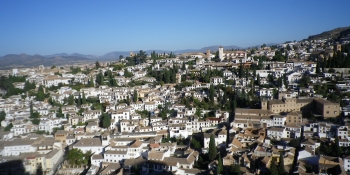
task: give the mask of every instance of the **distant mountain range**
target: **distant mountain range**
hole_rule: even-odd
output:
[[[125,57],[129,56],[130,52],[128,51],[113,51],[105,54],[101,56],[87,55],[76,53],[71,54],[63,53],[54,54],[45,56],[36,54],[37,55],[17,54],[11,54],[0,57],[0,66],[3,70],[5,68],[18,67],[31,67],[41,65],[49,66],[53,65],[57,65],[70,64],[78,62],[99,60],[104,61],[115,60],[119,60],[119,56],[122,55]],[[328,31],[323,32],[319,34],[309,36],[306,40],[311,40],[332,38],[336,39],[343,36],[350,36],[350,27],[341,27],[343,28],[338,28]],[[216,52],[221,45],[214,45],[212,46],[204,47],[200,49],[188,49],[171,51],[165,50],[146,50],[146,53],[149,54],[154,51],[157,53],[169,53],[180,54],[188,52],[204,52],[208,49],[212,52]],[[249,47],[241,47],[234,45],[230,46],[223,46],[224,50],[239,49],[245,49]],[[275,43],[269,43],[271,44],[266,44],[267,46],[276,45]],[[255,47],[260,47],[260,45],[255,46],[251,46],[250,48]],[[138,49],[137,51],[132,51],[137,54],[139,51]]]
[[[87,58],[84,56],[74,56],[70,55],[64,56],[58,56],[60,55],[47,57],[41,55],[35,54],[37,55],[17,54],[10,54],[2,57],[0,57],[0,67],[4,69],[16,67],[30,67],[42,65],[47,66],[57,65],[70,64],[83,61],[91,61],[91,59]]]
[[[41,65],[48,66],[57,65],[70,64],[75,62],[100,60],[103,61],[115,60],[119,60],[119,56],[122,55],[125,57],[129,56],[130,52],[128,51],[114,51],[101,56],[87,55],[76,53],[71,54],[63,53],[48,55],[43,56],[38,54],[34,55],[20,54],[11,54],[0,57],[0,67],[4,69],[4,68],[19,67],[31,67]],[[218,50],[221,45],[214,45],[212,46],[204,47],[200,49],[188,49],[171,51],[165,50],[146,50],[146,53],[149,54],[154,51],[157,53],[169,53],[180,54],[190,52],[206,52],[207,49],[210,49],[211,52]],[[229,46],[223,46],[224,50],[239,49],[244,49],[241,47],[233,45]],[[140,52],[139,51],[131,51],[135,53]]]
[[[148,54],[152,54],[150,53],[154,51],[157,53],[165,53],[170,54],[168,53],[180,54],[190,52],[206,52],[207,49],[211,49],[209,50],[214,51],[218,50],[219,46],[219,45],[215,46],[212,46],[204,47],[200,49],[188,49],[171,51],[167,50],[148,50],[144,51]],[[110,52],[104,55],[99,57],[99,59],[109,60],[112,59],[119,59],[120,54],[121,55],[125,56],[123,57],[129,56],[130,52],[116,51],[114,52]],[[225,50],[226,49],[238,49],[242,47],[234,46],[223,46]],[[137,53],[140,51],[138,50],[137,51],[133,51],[131,52]]]

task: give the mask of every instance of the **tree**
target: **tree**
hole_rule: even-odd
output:
[[[221,174],[223,170],[223,164],[222,159],[220,154],[219,152],[218,159],[218,165],[217,170],[218,168],[218,173]]]
[[[320,65],[319,61],[317,61],[316,68],[316,73],[319,74],[320,72]]]
[[[198,157],[198,161],[195,162],[195,168],[201,169],[205,167],[203,167],[204,165],[204,161],[201,153]]]
[[[257,80],[256,83],[257,81],[256,85],[260,86],[260,74],[257,74]]]
[[[33,119],[32,119],[31,123],[32,121],[32,124],[38,125],[40,122],[40,118],[35,118]]]
[[[62,108],[60,106],[57,113],[56,111],[56,117],[62,118],[64,116],[62,112]]]
[[[103,76],[102,72],[98,72],[100,73],[96,75],[96,80],[95,81],[98,85],[102,85],[104,80],[104,76]]]
[[[335,137],[335,139],[334,143],[331,144],[331,149],[334,155],[332,156],[339,157],[340,157],[341,153],[341,148],[339,146],[339,141],[338,137]]]
[[[119,58],[119,62],[122,58],[123,60],[123,55],[120,55]]]
[[[30,105],[30,117],[32,118],[34,113],[33,110],[33,104],[31,100]]]
[[[6,113],[4,111],[1,111],[0,114],[0,124],[4,119],[5,121]]]
[[[212,85],[210,85],[209,90],[209,97],[210,101],[214,102],[214,94],[215,90],[214,92],[214,86]]]
[[[148,115],[148,125],[151,126],[151,112],[149,110]]]
[[[276,162],[274,157],[272,157],[272,159],[270,163],[270,174],[273,175],[279,175],[278,170],[276,166]]]
[[[284,161],[283,152],[280,152],[279,163],[278,167],[278,171],[279,175],[285,175],[286,173],[285,169],[284,168]]]
[[[138,98],[138,95],[136,90],[134,90],[133,97],[133,102],[136,102]]]
[[[95,85],[94,84],[94,80],[92,76],[91,76],[89,80],[89,82],[88,82],[90,87],[94,87]]]
[[[239,69],[239,78],[242,78],[244,73],[243,67],[243,63],[241,61]]]
[[[102,120],[101,124],[103,125],[100,125],[104,128],[106,128],[110,127],[111,123],[111,119],[109,115],[110,114],[104,113],[102,113],[100,117],[100,120]]]
[[[231,164],[230,170],[230,174],[231,173],[234,175],[240,175],[241,174],[240,167],[238,164]]]
[[[334,68],[330,68],[328,71],[328,73],[335,73],[336,72]]]
[[[233,109],[232,109],[233,111],[234,113],[237,107],[237,95],[235,90],[234,95],[233,105]]]
[[[201,145],[199,141],[198,141],[194,138],[192,138],[190,144],[190,146],[194,149],[200,149],[201,147]]]
[[[44,174],[43,171],[42,167],[42,163],[39,163],[37,168],[36,171],[36,175],[43,175]]]
[[[99,62],[97,60],[95,63],[95,68],[98,69],[101,67]]]
[[[288,144],[288,146],[295,147],[295,148],[299,146],[300,144],[299,139],[294,139],[290,140],[290,142]]]
[[[82,99],[80,93],[77,100],[77,106],[80,107],[82,103]]]
[[[125,67],[124,72],[124,76],[127,78],[129,78],[133,76],[133,73],[129,72]]]
[[[74,96],[73,95],[69,95],[68,100],[68,105],[73,105],[74,103]]]
[[[81,103],[84,104],[88,103],[86,101],[85,93],[83,91],[82,99]]]
[[[217,154],[217,150],[215,142],[215,137],[212,133],[210,137],[209,146],[208,157],[210,162],[211,162],[216,158]]]
[[[67,155],[67,160],[70,165],[87,165],[89,162],[90,157],[89,159],[90,155],[91,157],[91,152],[89,151],[84,154],[80,149],[74,148],[70,150],[69,151]]]
[[[13,124],[11,123],[5,127],[4,130],[5,131],[10,131],[10,130],[13,126]]]

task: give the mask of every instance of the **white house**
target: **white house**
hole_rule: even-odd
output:
[[[285,128],[279,128],[273,127],[267,130],[267,136],[273,139],[280,140],[281,138],[285,138],[287,137],[286,135]]]
[[[4,145],[3,149],[0,153],[3,156],[18,156],[23,153],[35,152],[37,149],[36,147],[32,146],[34,144],[34,140],[17,140],[13,141],[7,141]]]
[[[223,78],[221,77],[211,77],[210,82],[215,85],[218,85],[223,83]]]
[[[343,163],[344,161],[344,167],[345,171],[349,172],[350,170],[350,156],[346,156],[348,157],[345,157]]]
[[[214,133],[215,139],[215,143],[216,145],[220,145],[224,143],[226,143],[227,134],[226,132],[228,131],[224,130],[221,130],[216,136]],[[209,143],[211,134],[205,133],[204,134],[204,148],[209,148]]]
[[[103,152],[104,150],[104,146],[103,146],[100,138],[82,138],[82,139],[77,142],[77,143],[73,145],[73,149],[74,148],[80,149],[83,153],[90,151],[94,154],[98,154]]]

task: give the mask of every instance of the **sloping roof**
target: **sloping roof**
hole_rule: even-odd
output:
[[[83,147],[98,146],[102,146],[101,140],[98,138],[83,138],[77,142],[73,147]]]

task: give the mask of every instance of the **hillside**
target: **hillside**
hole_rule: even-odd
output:
[[[46,57],[36,54],[37,55],[17,54],[11,54],[0,57],[0,66],[1,68],[22,67],[33,67],[41,65],[48,66],[57,65],[61,65],[79,62],[84,61],[90,61],[90,59],[84,57],[74,56],[59,56],[46,58]]]
[[[340,27],[342,28],[338,28],[328,31],[326,31],[316,35],[312,35],[307,38],[306,40],[313,40],[326,39],[331,38],[336,39],[340,37],[346,36],[350,36],[350,27]]]

